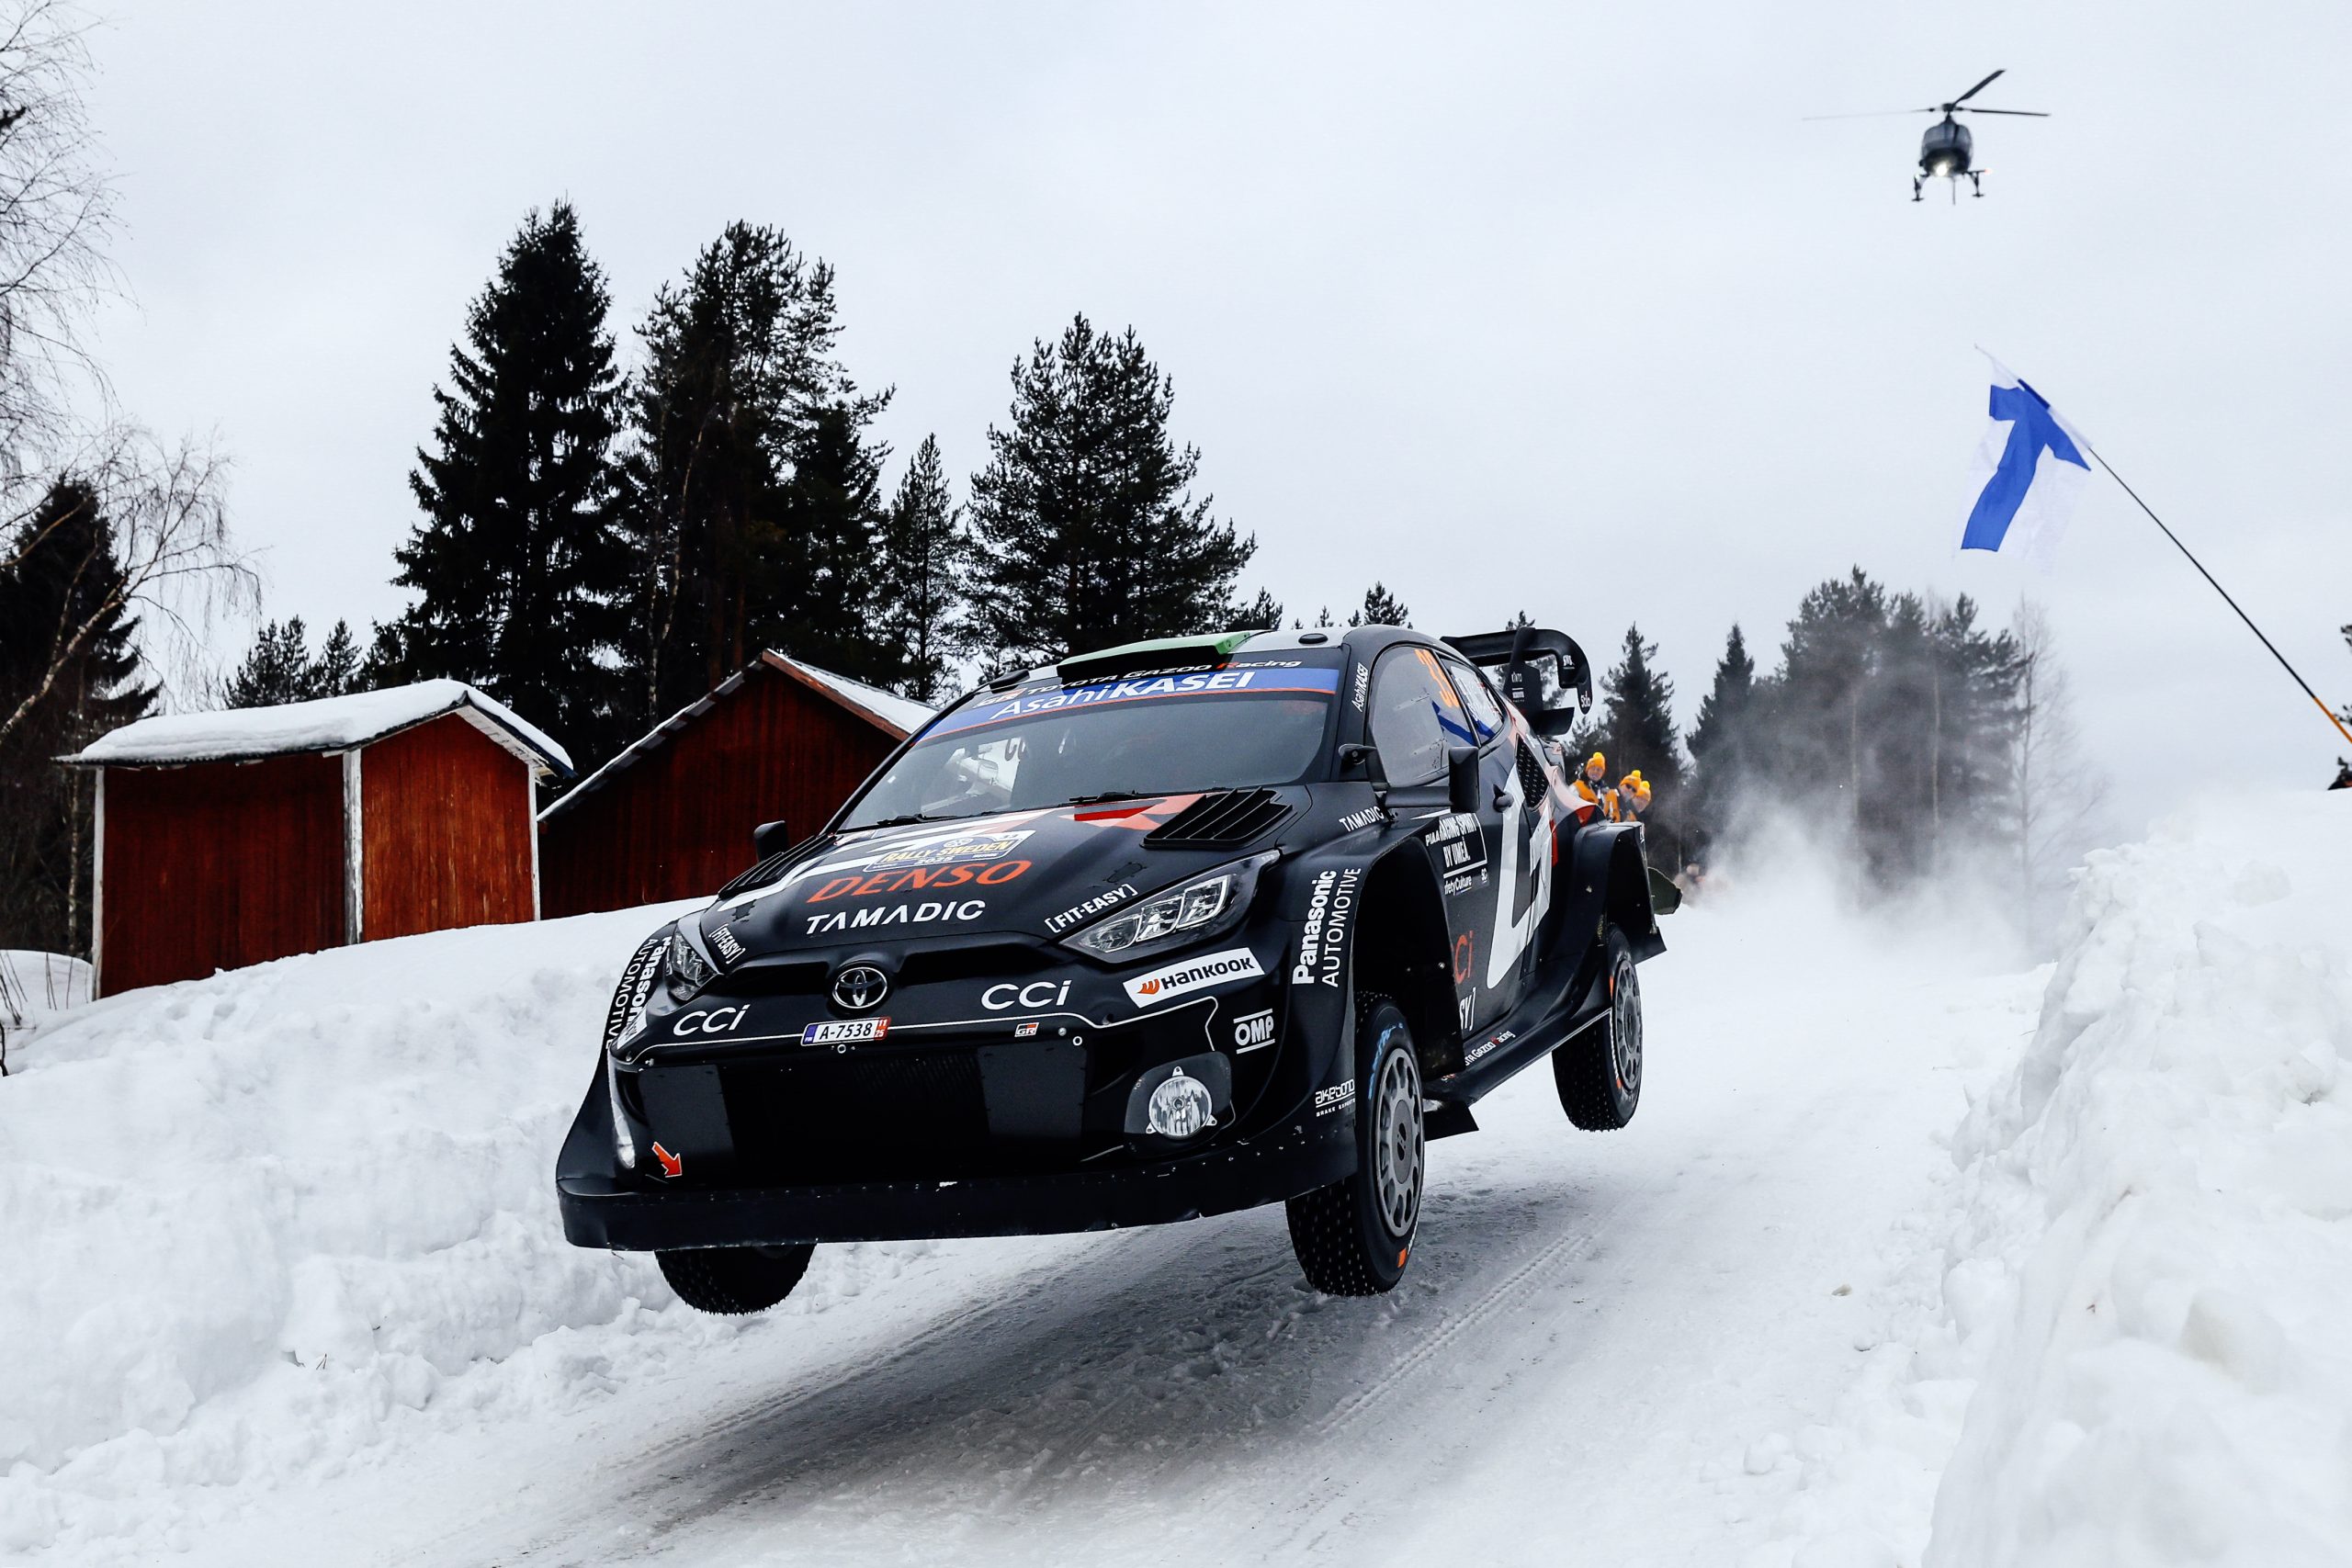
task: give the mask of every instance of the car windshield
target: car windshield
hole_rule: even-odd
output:
[[[956,818],[1087,800],[1295,783],[1312,771],[1322,750],[1338,682],[1340,654],[1335,649],[1317,659],[1243,660],[1216,667],[1071,682],[1043,680],[978,697],[944,715],[852,806],[840,826],[846,829],[899,820]]]

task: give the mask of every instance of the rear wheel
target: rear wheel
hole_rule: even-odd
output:
[[[656,1252],[656,1261],[665,1280],[683,1301],[702,1312],[741,1315],[762,1311],[786,1299],[805,1273],[814,1251],[813,1244],[705,1248]]]
[[[1623,933],[1611,927],[1606,937],[1609,1008],[1604,1017],[1555,1050],[1551,1059],[1560,1100],[1573,1124],[1584,1130],[1617,1130],[1628,1124],[1637,1108],[1643,1076],[1643,1027],[1636,966],[1630,944]]]
[[[1287,1216],[1295,1255],[1311,1286],[1330,1295],[1366,1296],[1386,1292],[1402,1278],[1417,1228],[1425,1169],[1421,1084],[1411,1031],[1399,1006],[1385,997],[1368,994],[1359,997],[1355,1122],[1359,1166],[1351,1177],[1288,1201]]]

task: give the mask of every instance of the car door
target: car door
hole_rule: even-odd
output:
[[[1535,931],[1548,909],[1553,872],[1552,814],[1547,808],[1548,782],[1531,754],[1521,756],[1520,739],[1511,733],[1500,698],[1476,668],[1449,652],[1439,657],[1462,698],[1482,748],[1482,780],[1498,803],[1498,849],[1492,874],[1498,882],[1489,921],[1494,931],[1483,966],[1490,970],[1507,967],[1512,972],[1511,988],[1514,1000],[1533,970]]]
[[[1505,810],[1510,807],[1508,750],[1497,713],[1492,733],[1485,737],[1430,649],[1406,644],[1385,651],[1374,668],[1368,716],[1370,730],[1390,787],[1390,806],[1403,819],[1418,818],[1445,907],[1459,1024],[1465,1038],[1509,1010],[1520,991],[1519,967],[1513,964],[1498,978],[1489,978],[1489,963],[1498,904],[1494,862],[1502,840]],[[1446,757],[1450,748],[1467,745],[1481,748],[1480,786],[1474,810],[1455,815],[1448,801]]]

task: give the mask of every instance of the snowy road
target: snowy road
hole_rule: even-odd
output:
[[[1432,1145],[1430,1192],[1412,1271],[1396,1295],[1365,1303],[1317,1297],[1296,1275],[1279,1209],[1114,1236],[822,1249],[799,1298],[742,1329],[664,1311],[628,1347],[611,1330],[563,1330],[548,1375],[607,1382],[606,1394],[530,1420],[495,1419],[366,1456],[298,1499],[282,1495],[191,1540],[190,1562],[317,1560],[426,1564],[960,1562],[1317,1561],[1723,1563],[1788,1561],[1781,1514],[1806,1428],[1826,1420],[1872,1337],[1893,1226],[1930,1203],[1951,1164],[1939,1141],[1962,1113],[1962,1077],[2003,1062],[2030,1029],[2038,988],[2030,976],[1973,978],[1928,948],[1852,948],[1793,912],[1690,910],[1668,928],[1673,952],[1644,971],[1652,1057],[1641,1115],[1619,1135],[1575,1133],[1537,1071],[1481,1103],[1482,1133]]]

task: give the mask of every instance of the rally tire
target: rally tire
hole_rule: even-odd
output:
[[[662,1274],[681,1300],[705,1313],[738,1315],[760,1312],[785,1300],[805,1274],[815,1248],[812,1244],[769,1247],[739,1247],[657,1251],[655,1257]]]
[[[1637,970],[1629,942],[1613,927],[1607,933],[1605,946],[1608,1010],[1600,1020],[1568,1040],[1553,1053],[1552,1064],[1560,1102],[1573,1124],[1585,1131],[1620,1130],[1631,1121],[1638,1105],[1643,1076],[1643,1030]]]
[[[1426,1168],[1419,1056],[1403,1010],[1386,996],[1360,994],[1355,1059],[1358,1089],[1353,1108],[1359,1167],[1350,1177],[1290,1200],[1285,1207],[1295,1254],[1310,1285],[1328,1295],[1371,1296],[1392,1291],[1404,1274],[1417,1229]]]

